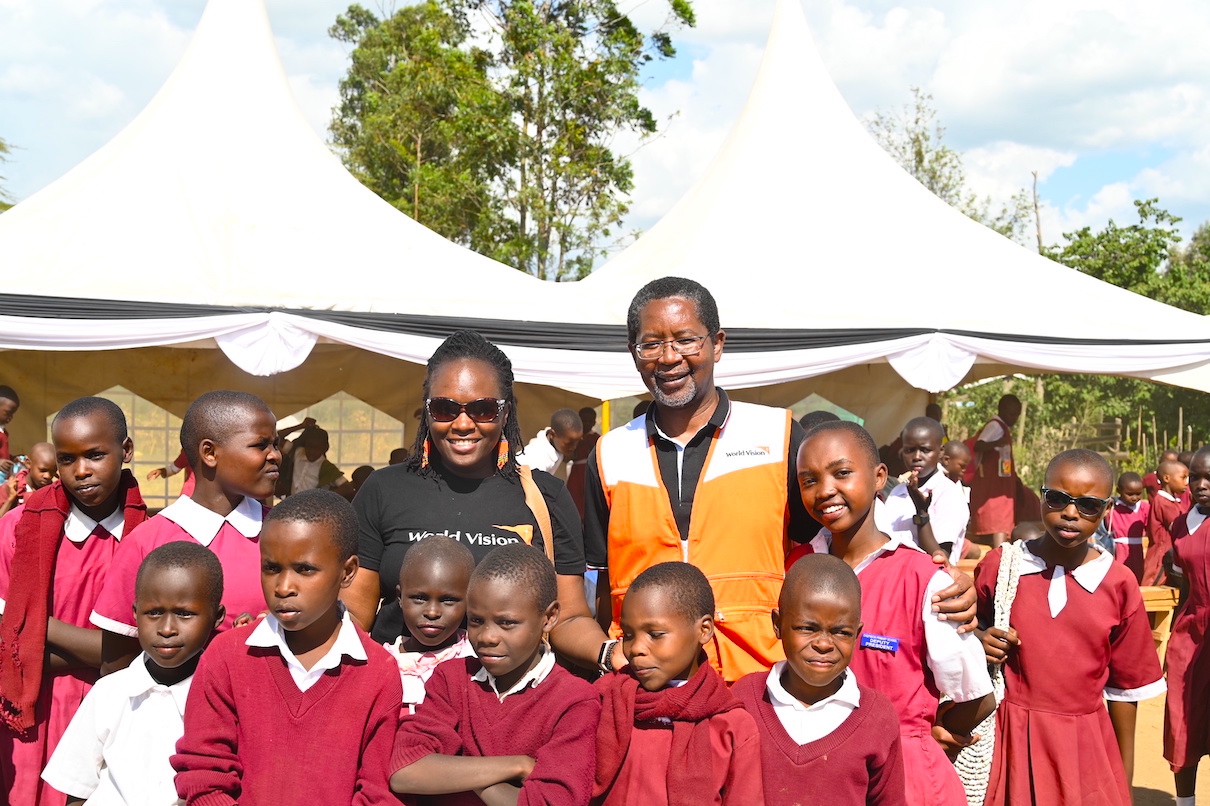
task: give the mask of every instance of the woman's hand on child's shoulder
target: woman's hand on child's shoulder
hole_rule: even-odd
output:
[[[993,627],[985,631],[977,631],[983,645],[988,663],[995,664],[1002,664],[1006,659],[1011,648],[1019,646],[1021,642],[1017,631],[1010,627],[1007,631]]]

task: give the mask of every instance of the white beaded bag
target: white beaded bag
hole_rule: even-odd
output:
[[[995,741],[996,712],[994,712],[974,729],[981,736],[977,742],[961,750],[954,763],[963,785],[969,806],[982,806],[988,785]],[[1010,612],[1017,590],[1023,546],[1019,543],[1004,543],[998,571],[994,599],[994,627],[1004,630],[1008,629]],[[989,669],[997,704],[1003,700],[1005,689],[1002,664],[990,664]]]

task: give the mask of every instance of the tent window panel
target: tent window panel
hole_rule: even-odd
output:
[[[348,477],[357,466],[368,465],[379,468],[387,465],[391,451],[404,445],[404,424],[390,415],[345,392],[339,392],[296,413],[283,422],[296,423],[307,417],[313,417],[319,426],[328,431],[330,445],[327,457]]]

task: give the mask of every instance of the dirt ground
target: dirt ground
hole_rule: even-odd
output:
[[[1164,697],[1158,697],[1140,703],[1136,733],[1136,760],[1133,789],[1135,806],[1173,806],[1175,799],[1174,783],[1169,767],[1162,754],[1163,738]],[[1210,804],[1210,762],[1204,761],[1199,767],[1197,790],[1199,804]]]

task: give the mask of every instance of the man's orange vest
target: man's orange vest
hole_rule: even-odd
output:
[[[772,628],[771,611],[776,605],[784,575],[787,522],[787,458],[792,414],[786,410],[732,401],[727,420],[713,438],[695,493],[687,542],[681,540],[668,494],[661,480],[655,446],[648,437],[643,416],[603,435],[597,445],[598,470],[609,510],[608,553],[614,636],[620,635],[619,622],[622,599],[632,581],[647,567],[666,561],[687,561],[701,569],[710,581],[716,598],[716,647],[707,647],[713,664],[729,683],[748,673],[765,670],[785,656]]]

